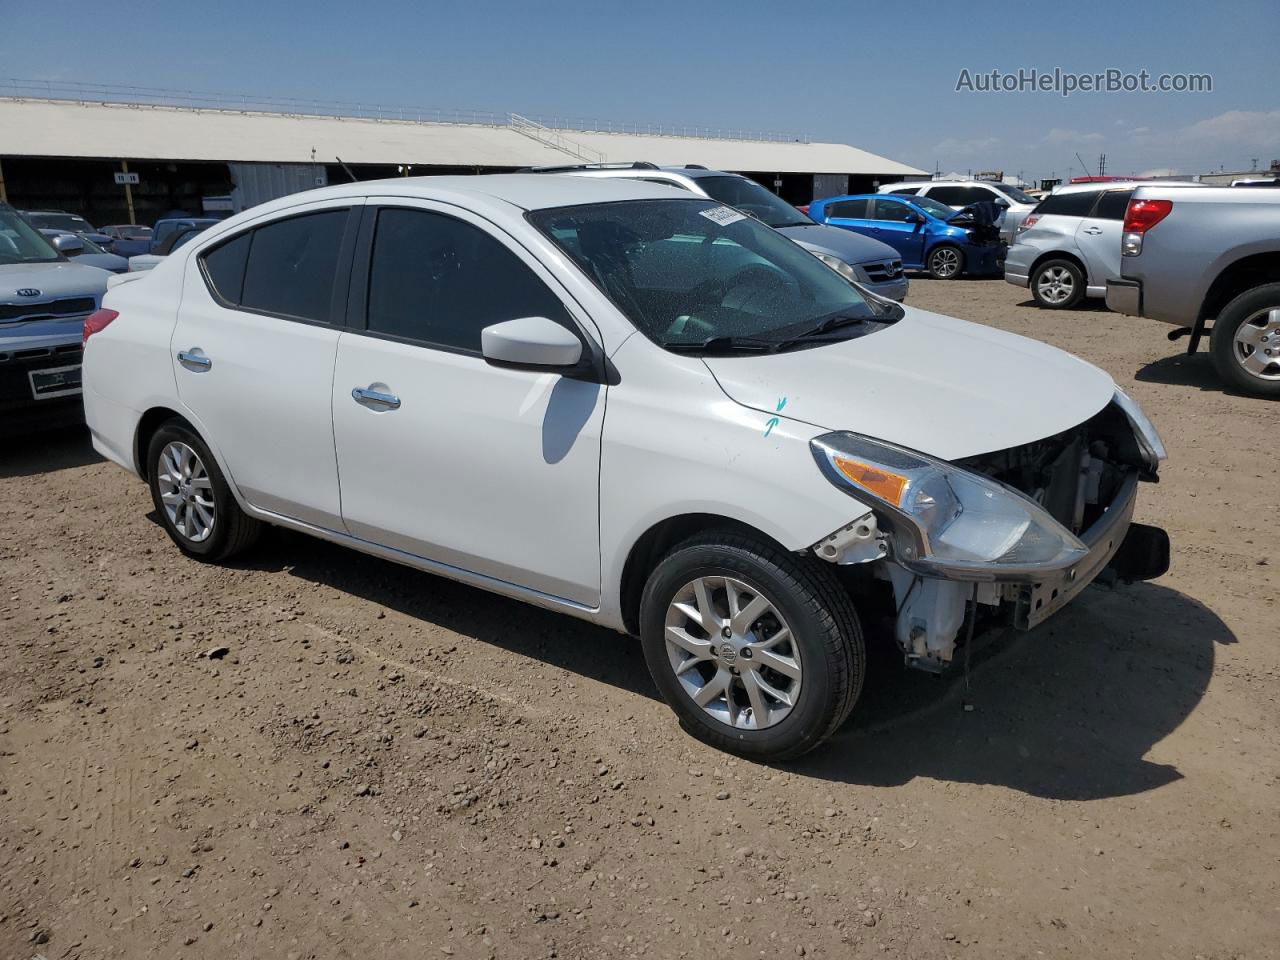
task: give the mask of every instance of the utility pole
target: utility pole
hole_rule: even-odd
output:
[[[126,198],[129,220],[130,225],[136,225],[136,220],[131,188],[126,178],[125,187]],[[129,174],[127,160],[121,159],[121,169],[123,173]]]
[[[2,161],[0,161],[0,203],[8,203],[7,194],[3,172]]]
[[[1105,153],[1100,153],[1098,164],[1099,173],[1099,177],[1102,177],[1105,173],[1106,161],[1106,157]]]

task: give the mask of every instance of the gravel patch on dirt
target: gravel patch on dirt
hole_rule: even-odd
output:
[[[198,957],[562,958],[673,957],[1271,957],[1280,955],[1280,648],[1276,524],[1280,469],[1276,404],[1225,393],[1204,356],[1181,358],[1162,325],[1090,309],[1048,313],[1002,281],[915,281],[908,302],[1049,341],[1102,366],[1137,397],[1162,431],[1171,455],[1160,485],[1144,487],[1138,519],[1166,526],[1174,541],[1173,569],[1161,581],[1114,589],[1097,585],[1034,634],[992,637],[976,655],[968,713],[960,680],[905,673],[890,652],[874,657],[866,694],[850,722],[823,751],[782,769],[757,766],[706,749],[685,735],[655,693],[636,642],[619,635],[296,535],[276,531],[244,562],[222,569],[183,559],[155,521],[145,486],[93,454],[82,431],[9,444],[0,454],[0,956],[17,958]],[[921,343],[920,364],[948,362]]]

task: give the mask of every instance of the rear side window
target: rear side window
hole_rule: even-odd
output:
[[[1051,195],[1040,202],[1035,212],[1040,215],[1087,216],[1101,191],[1083,191],[1077,192]]]
[[[378,213],[368,280],[367,324],[370,331],[460,351],[480,353],[482,328],[493,324],[530,316],[544,316],[576,332],[576,327],[560,300],[516,255],[491,235],[475,226],[438,213],[388,207]]]
[[[247,309],[313,321],[326,322],[330,320],[334,283],[348,211],[344,209],[303,215],[273,222],[254,229],[244,271],[240,305]]]
[[[857,219],[867,219],[869,200],[863,199],[834,202],[829,204],[825,208],[826,216],[830,218]]]
[[[231,304],[239,304],[243,285],[246,263],[252,236],[252,232],[246,232],[219,246],[202,256],[202,260],[206,277],[214,292],[224,301]]]
[[[1093,215],[1097,218],[1123,221],[1128,203],[1132,196],[1133,190],[1104,191],[1099,199]]]

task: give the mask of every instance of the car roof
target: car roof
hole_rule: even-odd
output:
[[[1146,180],[1129,180],[1061,185],[1052,191],[1052,195],[1063,195],[1084,192],[1101,192],[1117,190],[1131,190],[1140,186],[1204,186],[1190,181]]]
[[[265,213],[294,206],[303,198],[308,201],[376,196],[394,196],[441,200],[468,198],[480,201],[497,200],[525,210],[531,210],[637,199],[672,199],[670,187],[627,178],[600,178],[548,176],[534,173],[417,177],[402,177],[356,182],[312,190],[277,199],[252,208],[255,213]]]

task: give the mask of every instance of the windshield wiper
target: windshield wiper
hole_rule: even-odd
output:
[[[860,316],[837,313],[826,317],[811,329],[797,333],[787,340],[798,340],[822,335],[843,326],[862,324],[868,319]]]

